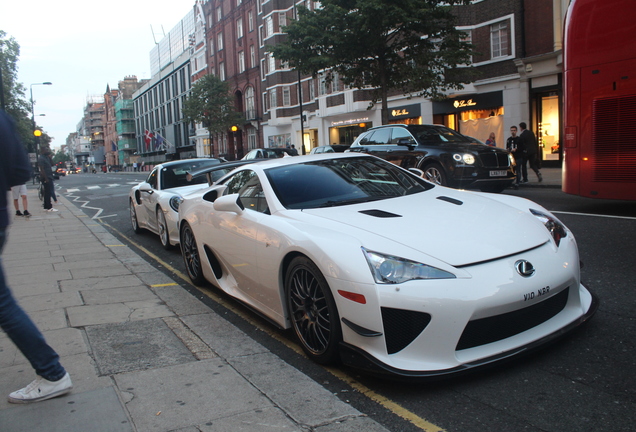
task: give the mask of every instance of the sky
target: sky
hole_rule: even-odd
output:
[[[103,2],[88,0],[35,0],[24,2],[13,0],[1,0],[0,11],[0,29],[6,32],[8,37],[14,37],[20,46],[20,56],[18,62],[18,81],[25,85],[27,99],[32,88],[36,121],[53,140],[52,147],[56,149],[65,144],[69,134],[74,132],[83,115],[84,107],[90,98],[103,96],[108,84],[112,89],[127,76],[135,75],[139,79],[151,78],[149,55],[154,46],[192,9],[195,0],[180,0],[165,2],[149,0],[110,0]],[[50,81],[52,85],[30,85]]]

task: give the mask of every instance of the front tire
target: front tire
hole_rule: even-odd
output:
[[[320,364],[330,364],[339,361],[339,345],[342,339],[342,332],[337,308],[330,289],[324,277],[314,263],[306,257],[297,257],[292,260],[286,272],[285,285],[286,301],[293,328],[301,343],[303,349],[310,359]]]
[[[161,241],[161,243],[164,249],[169,250],[172,248],[169,237],[169,231],[164,213],[160,207],[158,207],[156,213],[158,229],[158,233]]]
[[[130,200],[129,203],[129,209],[130,213],[131,225],[133,230],[136,234],[140,234],[142,230],[139,225],[134,204],[132,200]]]
[[[202,270],[200,257],[194,234],[191,227],[185,220],[182,224],[180,235],[180,245],[183,258],[187,273],[194,285],[202,285],[205,281]]]
[[[436,184],[443,186],[447,186],[448,183],[446,174],[442,166],[438,163],[431,163],[424,168],[424,178],[430,182]]]

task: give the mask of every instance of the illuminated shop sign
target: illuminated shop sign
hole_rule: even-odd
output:
[[[369,121],[369,117],[363,117],[365,118],[360,118],[345,120],[335,121],[331,122],[331,127],[335,127],[351,125],[355,124],[364,123]]]
[[[460,97],[448,99],[441,101],[433,101],[433,114],[442,114],[455,113],[465,111],[487,109],[495,108],[503,106],[503,93],[500,91],[486,93],[465,95]]]
[[[396,120],[400,119],[420,117],[421,115],[421,108],[420,104],[414,104],[410,105],[402,106],[390,108],[389,115],[389,120]]]

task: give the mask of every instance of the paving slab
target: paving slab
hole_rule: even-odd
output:
[[[195,361],[194,356],[161,319],[149,320],[87,327],[86,331],[100,374],[105,375],[156,368]]]
[[[72,393],[68,395],[34,404],[26,405],[8,409],[0,410],[0,424],[3,432],[87,432],[133,432],[134,430],[123,408],[113,387],[101,389],[80,393]]]
[[[217,420],[274,407],[271,401],[248,383],[233,369],[220,359],[210,359],[159,369],[154,369],[138,372],[114,375],[115,380],[119,389],[132,395],[126,406],[139,432],[161,432],[213,422]],[[280,428],[290,425],[290,420],[284,416],[270,416],[269,421],[280,421],[277,425]]]

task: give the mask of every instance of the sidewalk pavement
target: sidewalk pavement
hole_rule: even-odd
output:
[[[291,431],[344,432],[351,431],[380,432],[386,429],[348,404],[304,374],[286,363],[217,314],[110,234],[101,224],[89,218],[63,196],[59,196],[58,213],[44,212],[33,188],[28,195],[31,218],[14,217],[2,257],[5,274],[13,293],[61,357],[61,362],[71,375],[75,389],[68,395],[28,405],[9,405],[5,395],[29,384],[35,377],[34,371],[4,333],[0,334],[0,430],[7,432],[21,431],[42,432],[105,431],[109,432],[148,431],[212,432]]]

